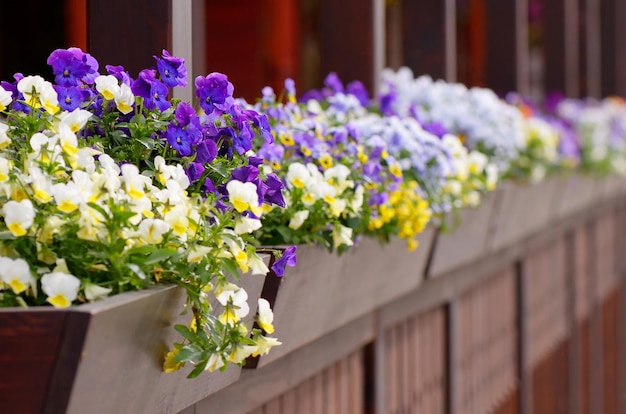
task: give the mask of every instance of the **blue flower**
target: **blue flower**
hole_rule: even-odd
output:
[[[234,87],[228,80],[227,76],[220,73],[214,72],[205,77],[199,76],[195,79],[196,93],[199,99],[199,103],[202,109],[208,114],[216,110],[227,111],[233,105],[234,101],[232,95],[234,91]]]
[[[74,54],[70,51],[62,49],[57,49],[51,53],[47,60],[47,62],[52,68],[56,83],[61,86],[67,87],[79,85],[79,81],[87,74],[90,68],[83,60],[76,58]]]
[[[178,86],[183,87],[187,85],[187,70],[183,59],[170,55],[168,51],[164,49],[161,59],[155,56],[157,60],[157,68],[161,77],[161,80],[169,87],[176,87]]]
[[[266,178],[264,185],[264,194],[263,201],[268,204],[274,204],[284,209],[286,206],[283,196],[283,192],[284,186],[280,179],[273,173],[270,173]]]
[[[86,101],[89,97],[89,93],[87,90],[76,87],[70,87],[56,86],[55,84],[54,88],[58,95],[59,106],[64,110],[70,112],[80,107],[81,104]]]
[[[168,91],[167,87],[162,82],[158,81],[153,82],[151,86],[151,98],[156,106],[160,111],[164,111],[168,109],[171,105],[167,99]],[[152,107],[147,109],[153,109]]]
[[[211,139],[205,139],[197,145],[196,150],[196,161],[203,164],[210,163],[216,158],[218,148],[216,142]]]
[[[128,72],[124,70],[124,67],[119,65],[117,66],[110,65],[106,65],[106,69],[109,74],[114,76],[123,83],[130,87],[132,86],[133,81],[130,76]]]
[[[204,166],[201,163],[197,162],[191,162],[187,168],[186,167],[185,171],[189,179],[192,183],[196,181],[201,177],[205,170]]]
[[[191,153],[191,143],[190,138],[186,131],[182,127],[175,125],[169,125],[166,132],[166,137],[168,142],[180,155],[185,156],[189,156]]]
[[[288,266],[294,267],[297,263],[296,252],[297,248],[296,246],[292,246],[285,249],[280,258],[274,262],[274,263],[271,267],[276,276],[281,277],[284,275],[285,267]]]

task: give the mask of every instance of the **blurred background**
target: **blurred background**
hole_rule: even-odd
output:
[[[0,16],[0,79],[9,80],[15,72],[49,75],[46,58],[56,48],[76,46],[88,51],[102,63],[124,65],[134,77],[139,70],[154,64],[152,57],[165,48],[190,60],[194,76],[215,71],[226,73],[235,86],[235,94],[250,99],[260,96],[262,86],[269,85],[280,90],[285,77],[293,77],[300,92],[321,86],[325,75],[334,70],[344,81],[361,80],[370,90],[374,89],[379,71],[385,67],[410,66],[416,75],[427,74],[438,78],[491,88],[501,93],[514,90],[539,99],[547,92],[558,91],[572,97],[626,95],[626,3],[622,0],[228,0],[81,0],[47,1],[30,1],[26,12],[21,2],[4,2]]]

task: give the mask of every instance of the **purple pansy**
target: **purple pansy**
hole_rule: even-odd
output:
[[[173,125],[169,125],[166,132],[166,137],[168,142],[179,154],[183,156],[187,156],[191,154],[191,140],[188,134],[181,126]]]
[[[106,65],[106,69],[109,74],[115,77],[123,83],[130,87],[132,86],[133,81],[128,72],[124,70],[124,67],[120,65],[116,66],[110,65]]]
[[[243,182],[251,182],[257,178],[259,174],[258,168],[253,166],[247,165],[248,166],[239,167],[233,170],[231,175],[233,179]]]
[[[152,83],[150,93],[151,91],[151,98],[147,101],[151,100],[156,107],[161,111],[167,110],[171,105],[169,101],[167,100],[168,90],[165,84],[158,80]],[[150,109],[154,109],[154,107],[150,107],[146,103],[146,108]],[[149,105],[152,106],[152,104]]]
[[[204,165],[198,162],[191,162],[187,168],[186,167],[185,171],[189,179],[192,183],[196,181],[201,177],[205,170]]]
[[[286,206],[283,196],[283,192],[284,186],[282,182],[274,173],[270,173],[266,178],[264,185],[265,189],[264,194],[263,201],[268,204],[274,204],[284,209]]]
[[[82,81],[89,84],[93,84],[95,82],[95,78],[100,75],[98,71],[99,67],[99,63],[91,54],[84,52],[79,48],[75,47],[71,47],[67,49],[67,50],[74,54],[75,58],[84,62],[87,66],[87,73],[83,76]]]
[[[347,85],[347,92],[355,96],[359,101],[363,107],[369,106],[370,102],[368,92],[362,82],[358,81],[353,81]]]
[[[291,246],[284,250],[281,257],[277,260],[274,263],[271,267],[276,276],[281,277],[284,275],[285,267],[288,266],[294,267],[297,263],[296,253],[297,247],[295,246]]]
[[[131,90],[135,96],[139,96],[145,99],[150,99],[150,92],[152,83],[156,81],[156,75],[154,71],[155,70],[145,69],[139,72],[137,79],[132,83]]]
[[[196,161],[197,161],[203,164],[210,163],[216,158],[217,152],[218,150],[216,142],[211,139],[205,139],[197,145],[196,150]]]
[[[205,77],[199,76],[195,79],[196,93],[199,99],[199,103],[202,109],[208,114],[216,110],[227,111],[233,105],[234,101],[232,95],[234,91],[234,85],[228,81],[227,76],[218,72],[214,72]]]
[[[344,93],[344,87],[339,77],[335,72],[330,72],[327,76],[324,81],[324,85],[328,88],[334,93]]]
[[[161,79],[165,85],[173,88],[179,86],[184,88],[187,84],[187,70],[183,59],[170,55],[167,50],[163,49],[161,58],[154,56],[157,61],[157,66]]]
[[[59,105],[63,110],[70,112],[80,107],[81,104],[86,101],[89,97],[89,91],[78,87],[66,87],[54,85],[53,87],[57,93],[58,97]]]
[[[47,60],[48,65],[50,65],[55,76],[55,80],[58,85],[65,87],[78,86],[80,81],[88,72],[90,68],[82,59],[78,59],[71,51],[63,49],[57,49],[51,53]]]

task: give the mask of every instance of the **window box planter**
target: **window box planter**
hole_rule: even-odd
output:
[[[190,381],[186,377],[192,368],[188,366],[177,372],[169,374],[162,372],[163,358],[173,340],[179,339],[172,325],[189,323],[189,315],[181,315],[186,296],[183,289],[175,286],[155,286],[145,290],[121,294],[100,301],[63,310],[48,308],[19,309],[9,308],[0,311],[0,405],[6,413],[85,413],[92,412],[101,414],[126,412],[141,413],[176,413],[237,380],[242,370],[233,364],[224,372],[208,373]],[[265,276],[243,275],[240,284],[249,293],[250,321],[256,312],[256,298],[260,295]]]
[[[548,225],[552,219],[556,217],[554,206],[562,191],[562,181],[557,178],[550,178],[536,184],[522,183],[506,183],[496,190],[498,199],[491,226],[494,230],[489,242],[489,247],[493,252],[520,241],[540,231],[543,227]]]
[[[491,234],[491,218],[495,211],[497,198],[497,193],[489,193],[483,197],[479,206],[475,208],[466,208],[459,211],[457,216],[451,215],[449,219],[451,228],[444,232],[440,232],[437,237],[429,270],[429,277],[437,277],[474,261],[489,252],[489,238]],[[455,227],[455,220],[459,223]]]
[[[251,367],[262,367],[346,324],[414,290],[421,284],[436,230],[429,226],[419,237],[419,247],[414,252],[407,252],[405,241],[397,239],[382,247],[377,240],[365,238],[340,257],[316,246],[299,246],[297,252],[298,262],[296,268],[288,268],[282,278],[268,277],[266,283],[275,285],[276,291],[273,305],[275,334],[283,344],[250,364]],[[264,289],[264,294],[270,289]]]

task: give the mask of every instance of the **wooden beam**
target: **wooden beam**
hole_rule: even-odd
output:
[[[419,0],[407,1],[402,1],[402,20],[403,64],[411,68],[416,75],[427,74],[436,79],[445,79],[453,82],[456,78],[456,27],[455,2],[450,0],[440,1]]]
[[[569,97],[577,97],[579,93],[579,72],[578,63],[579,55],[578,46],[579,42],[578,21],[578,7],[577,0],[553,0],[543,2],[543,17],[542,22],[543,38],[544,80],[545,93],[560,92]]]
[[[500,94],[504,94],[511,91],[516,91],[526,96],[529,91],[529,50],[527,38],[528,26],[527,18],[528,10],[527,0],[504,1],[500,0],[486,0],[486,52],[485,85]]]
[[[88,0],[87,9],[87,44],[88,50],[101,64],[122,65],[134,77],[143,69],[153,66],[155,63],[153,55],[160,55],[163,48],[171,51],[172,46],[171,31],[171,0],[109,0],[105,1],[93,0]]]
[[[371,0],[319,0],[320,45],[320,64],[321,76],[325,77],[329,72],[336,72],[340,78],[345,83],[355,80],[362,81],[369,91],[373,90],[374,78],[374,57],[373,44],[374,40],[373,25],[374,14]]]

